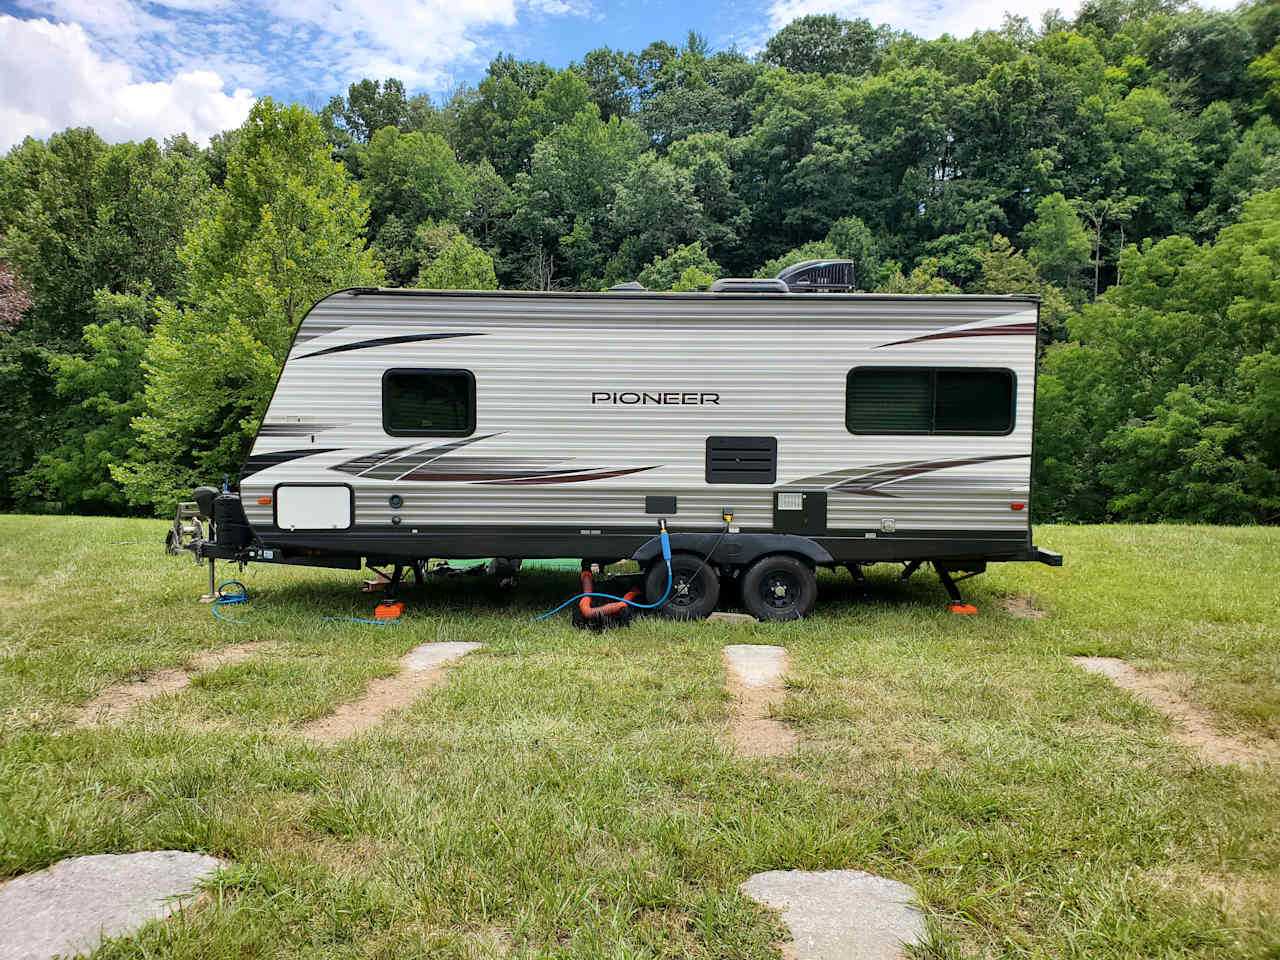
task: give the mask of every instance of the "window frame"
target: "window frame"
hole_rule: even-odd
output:
[[[380,398],[382,425],[384,431],[389,437],[464,437],[474,434],[476,427],[476,382],[474,373],[470,369],[460,368],[445,368],[397,367],[384,370],[381,379],[381,391]],[[463,428],[454,430],[393,430],[388,420],[388,406],[386,400],[388,377],[407,374],[428,375],[462,375],[466,377],[468,387],[466,424]]]
[[[944,436],[1008,436],[1014,432],[1017,422],[1018,377],[1015,371],[1009,368],[993,367],[908,365],[897,364],[893,365],[861,365],[850,368],[846,374],[844,403],[845,411],[844,421],[846,429],[853,436],[914,436],[921,437]],[[850,421],[849,393],[853,377],[860,371],[928,372],[929,376],[929,393],[930,427],[926,430],[855,430]],[[950,430],[940,430],[936,429],[937,413],[937,376],[939,372],[952,373],[993,373],[1006,375],[1010,388],[1009,426],[1005,429],[996,431]]]

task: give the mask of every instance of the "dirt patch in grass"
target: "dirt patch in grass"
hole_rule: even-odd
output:
[[[167,668],[152,672],[143,680],[132,683],[114,685],[107,688],[77,712],[75,722],[77,726],[88,727],[107,725],[120,719],[136,707],[157,696],[176,693],[188,686],[195,675],[225,666],[241,663],[252,656],[267,644],[264,640],[237,645],[203,653],[192,658],[190,666],[186,668]]]
[[[1105,657],[1072,657],[1073,661],[1087,671],[1105,676],[1118,686],[1132,693],[1171,719],[1177,739],[1213,763],[1249,766],[1280,761],[1280,745],[1273,741],[1254,744],[1223,733],[1217,729],[1208,715],[1191,704],[1171,689],[1172,677],[1165,674],[1141,674],[1122,659]]]
[[[1024,596],[1006,595],[999,598],[1000,606],[1010,615],[1021,619],[1040,620],[1046,616],[1045,611],[1034,604],[1030,597]]]
[[[774,651],[775,660],[766,670],[745,667],[738,655],[743,652],[751,657],[752,645],[733,645],[725,649],[727,672],[727,688],[733,698],[728,736],[729,743],[739,755],[751,758],[783,756],[794,751],[797,744],[796,734],[788,725],[770,717],[774,706],[785,699],[784,674],[790,670],[790,659],[785,649],[778,647],[763,647],[754,649]]]
[[[401,658],[399,671],[394,675],[373,680],[363,698],[340,705],[334,713],[311,722],[300,730],[300,736],[317,742],[329,743],[349,737],[376,726],[387,713],[409,706],[422,691],[443,680],[445,665],[480,647],[475,643],[430,643],[419,646]]]

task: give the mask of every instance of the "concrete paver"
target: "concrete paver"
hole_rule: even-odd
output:
[[[179,851],[153,851],[118,855],[90,855],[65,860],[43,870],[15,878],[0,885],[0,960],[47,960],[57,955],[69,957],[93,951],[104,938],[131,934],[150,921],[165,918],[178,907],[172,898],[193,895],[198,881],[214,872],[223,863],[214,857]]]
[[[770,871],[752,876],[740,887],[747,896],[780,912],[795,941],[789,948],[794,960],[903,960],[904,946],[923,943],[926,935],[922,913],[913,905],[916,895],[908,885],[863,872],[846,870],[818,872],[792,871]]]

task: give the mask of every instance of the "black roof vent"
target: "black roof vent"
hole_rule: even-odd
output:
[[[714,282],[710,288],[711,292],[769,293],[787,293],[791,291],[786,283],[778,279],[740,278],[722,278]]]
[[[849,260],[826,259],[804,261],[786,268],[777,274],[777,279],[784,283],[791,292],[851,292],[854,288],[854,262]]]
[[[648,289],[645,286],[637,281],[630,281],[616,284],[610,287],[608,291],[644,291]]]

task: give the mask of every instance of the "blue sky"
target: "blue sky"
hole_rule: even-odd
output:
[[[758,49],[771,33],[795,17],[823,11],[863,17],[930,37],[998,26],[1007,7],[1036,21],[1045,10],[1059,5],[1073,13],[1074,3],[988,0],[665,0],[641,4],[602,0],[171,0],[0,0],[0,151],[29,135],[40,137],[71,125],[91,125],[109,141],[185,132],[203,142],[214,132],[238,125],[257,96],[268,95],[317,107],[360,77],[400,77],[411,91],[440,95],[480,78],[489,59],[501,50],[563,67],[599,45],[637,51],[658,38],[679,45],[692,28],[705,36],[714,50],[735,44],[748,53]]]

